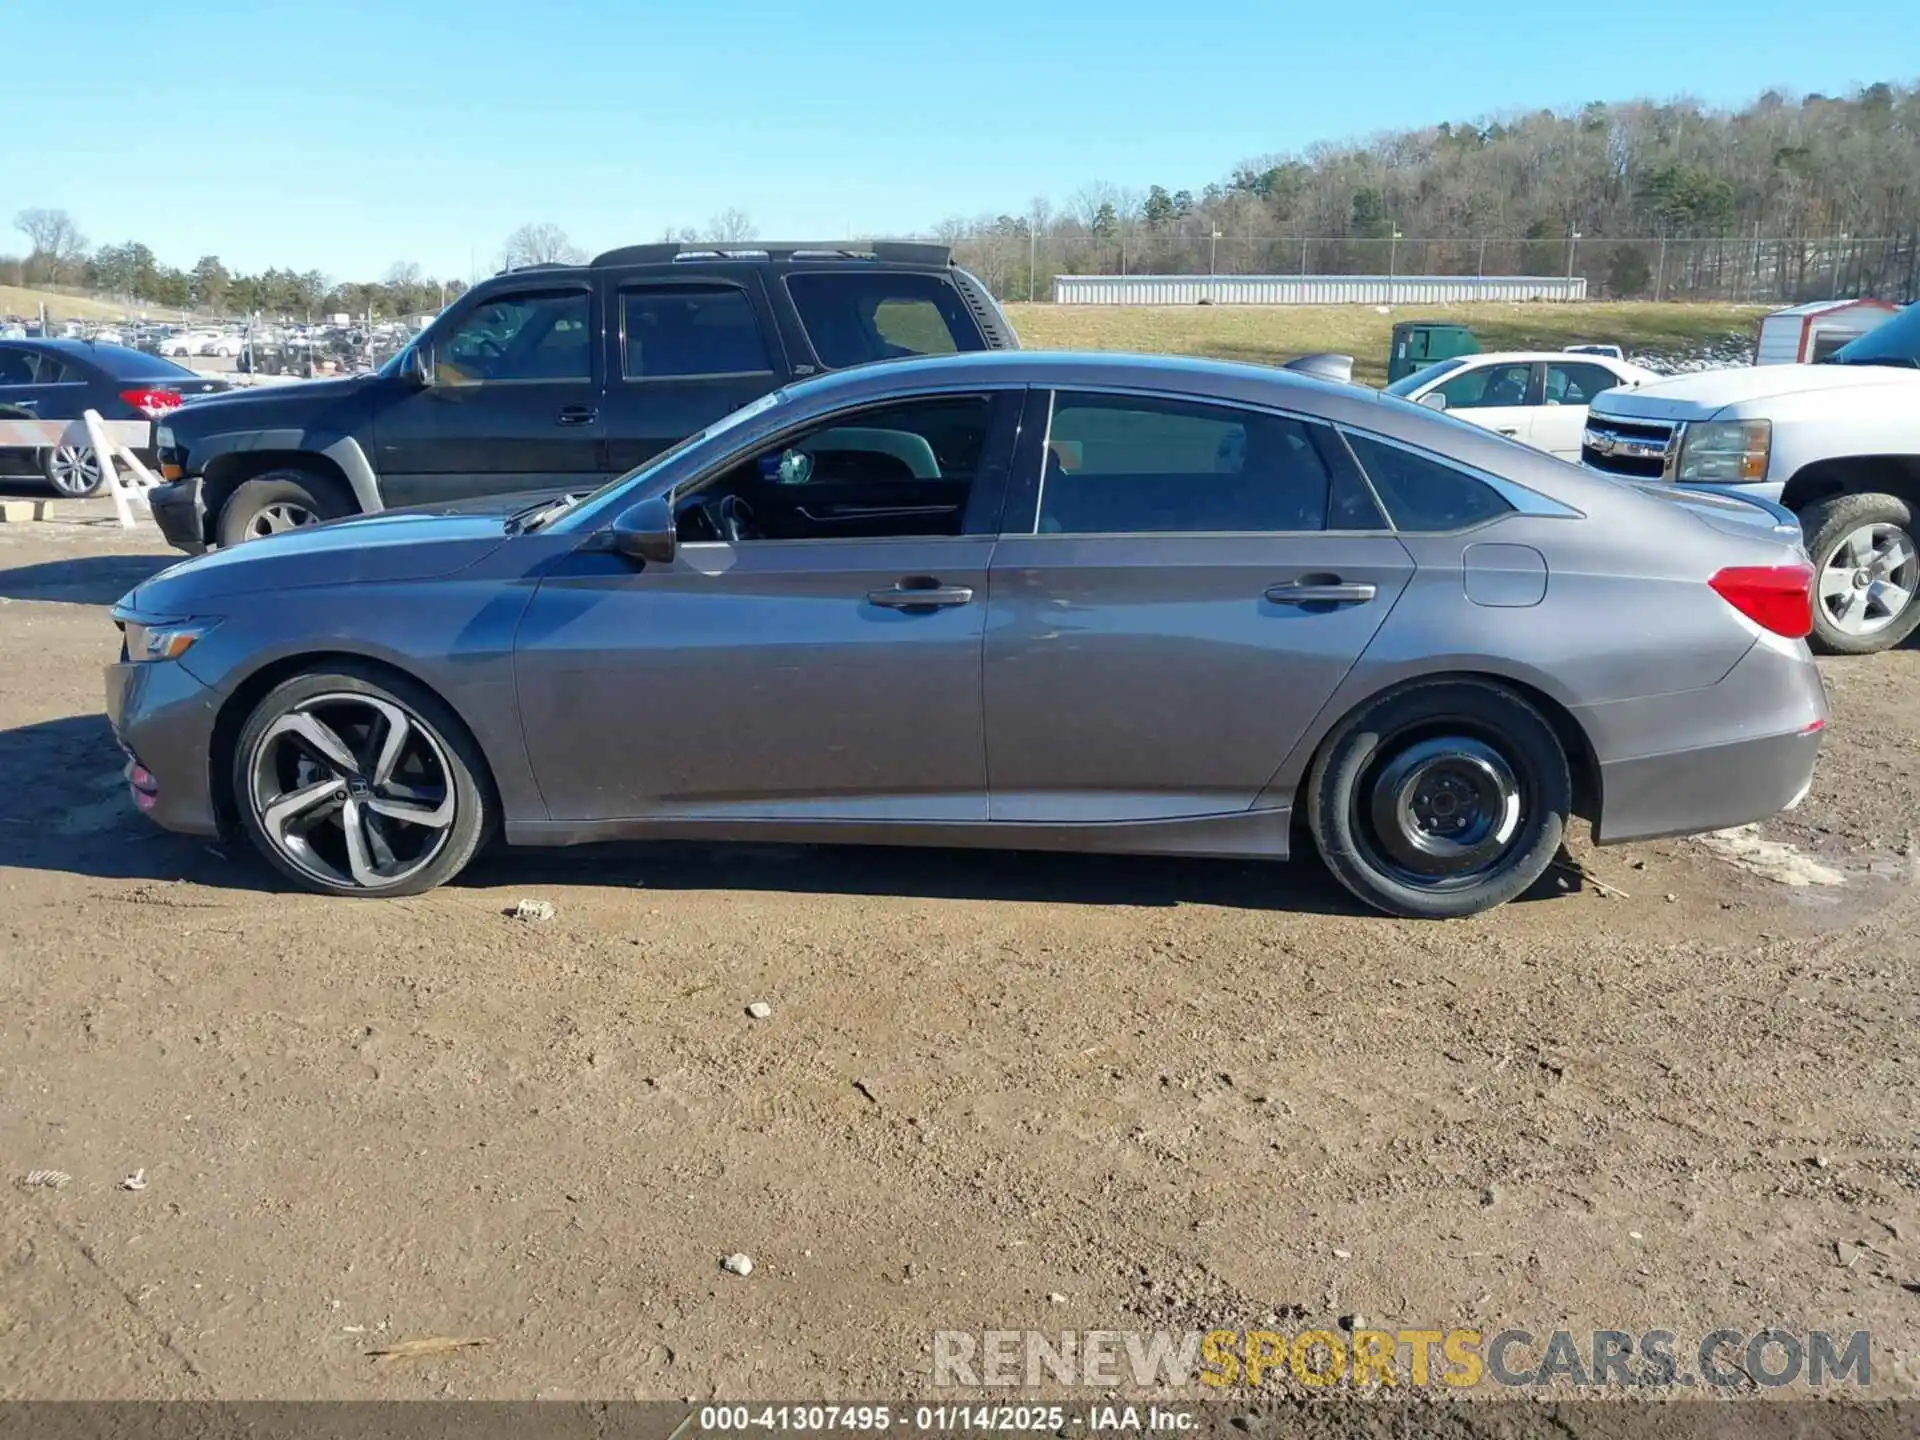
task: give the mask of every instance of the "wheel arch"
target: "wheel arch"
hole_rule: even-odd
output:
[[[233,751],[245,723],[261,700],[279,684],[304,673],[336,666],[397,679],[427,692],[455,718],[480,761],[481,772],[474,777],[494,814],[500,814],[500,792],[492,760],[470,718],[444,692],[421,675],[388,658],[357,651],[332,649],[281,655],[258,666],[237,683],[221,703],[210,734],[208,756],[212,806],[222,835],[234,834],[238,827],[237,798],[233,791]]]
[[[1845,494],[1887,493],[1920,509],[1920,455],[1882,454],[1823,458],[1800,467],[1783,487],[1780,504],[1797,514],[1813,504]]]
[[[1507,690],[1534,707],[1551,727],[1566,757],[1573,788],[1575,813],[1592,821],[1602,813],[1602,772],[1589,737],[1567,705],[1536,681],[1491,669],[1462,666],[1402,677],[1352,698],[1342,697],[1343,704],[1336,712],[1331,705],[1319,718],[1303,762],[1296,764],[1292,756],[1280,771],[1296,795],[1307,777],[1314,773],[1332,739],[1348,719],[1380,701],[1409,690],[1435,684],[1457,682],[1476,683]],[[1304,810],[1297,803],[1293,806],[1296,825],[1304,823]]]

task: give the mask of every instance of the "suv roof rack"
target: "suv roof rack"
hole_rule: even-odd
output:
[[[779,261],[804,260],[840,260],[875,261],[943,266],[952,264],[951,247],[933,242],[883,241],[835,243],[827,242],[749,242],[663,242],[614,248],[595,257],[591,263],[596,267],[668,263],[686,260],[730,259]]]
[[[516,274],[534,271],[569,268],[576,268],[567,262],[561,261],[546,261],[517,266],[508,266],[496,272],[496,275]]]

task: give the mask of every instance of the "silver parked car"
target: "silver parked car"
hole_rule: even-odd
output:
[[[1789,524],[1745,502],[1614,481],[1393,397],[1268,369],[1156,357],[1008,352],[875,364],[808,381],[754,403],[590,495],[427,506],[287,533],[176,565],[134,590],[117,607],[125,650],[108,675],[108,703],[137,803],[165,827],[201,835],[237,828],[298,885],[338,895],[408,895],[453,878],[492,833],[524,846],[631,837],[771,838],[1284,858],[1307,835],[1346,887],[1380,910],[1424,918],[1466,915],[1520,895],[1553,860],[1571,813],[1588,814],[1602,843],[1733,825],[1792,806],[1807,789],[1827,710],[1806,646],[1811,572]]]

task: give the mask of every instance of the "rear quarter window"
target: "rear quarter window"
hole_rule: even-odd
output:
[[[1397,529],[1408,532],[1443,532],[1470,528],[1513,512],[1513,506],[1485,482],[1439,459],[1352,432],[1345,436]]]
[[[818,358],[828,367],[837,368],[889,359],[985,349],[986,342],[960,294],[944,276],[908,272],[856,271],[852,272],[801,272],[787,275],[786,287]]]

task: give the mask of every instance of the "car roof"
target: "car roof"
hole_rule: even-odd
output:
[[[1631,361],[1605,354],[1583,351],[1553,350],[1522,350],[1524,351],[1478,352],[1446,358],[1473,365],[1484,363],[1512,363],[1552,361],[1622,365],[1639,368]]]
[[[149,364],[153,358],[142,351],[127,346],[72,339],[23,339],[0,341],[10,347],[23,347],[89,362],[111,373],[115,362],[123,357],[138,360],[144,366]]]
[[[929,385],[1033,385],[1061,388],[1080,386],[1161,390],[1284,406],[1289,395],[1301,397],[1295,403],[1322,410],[1323,403],[1378,404],[1379,393],[1367,387],[1334,383],[1277,367],[1192,356],[1101,351],[983,350],[873,362],[837,370],[795,386],[794,395],[820,398],[869,391],[884,392],[906,383]]]

